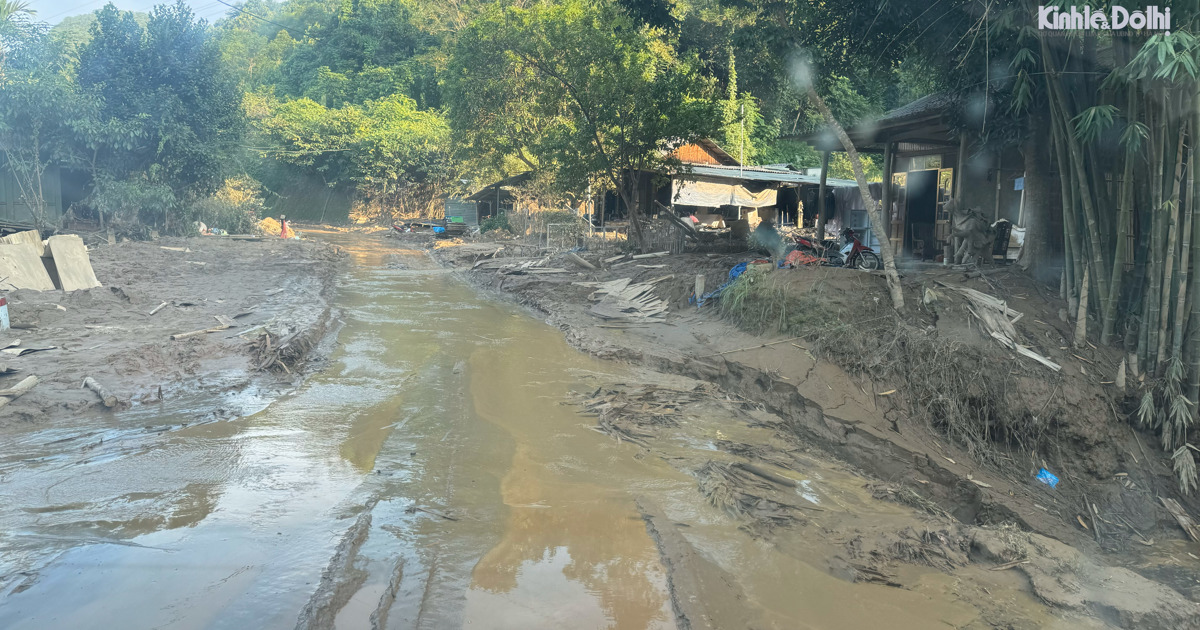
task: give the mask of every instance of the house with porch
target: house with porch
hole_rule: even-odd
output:
[[[1022,227],[1024,206],[1023,183],[1024,165],[1021,154],[1013,147],[995,147],[980,141],[980,125],[971,124],[963,103],[948,94],[932,94],[890,111],[873,120],[848,129],[847,133],[859,152],[882,156],[883,180],[891,185],[881,187],[876,200],[883,205],[886,234],[897,254],[920,259],[932,259],[943,252],[951,240],[951,224],[947,203],[957,197],[960,206],[978,210],[993,221],[1007,220],[1014,226]],[[805,139],[824,155],[845,149],[831,132],[825,131]],[[1052,223],[1061,224],[1061,207],[1051,207]],[[1052,230],[1051,234],[1061,234],[1061,229]]]

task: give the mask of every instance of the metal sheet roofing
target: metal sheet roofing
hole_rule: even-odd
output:
[[[794,171],[755,167],[722,166],[708,165],[689,165],[687,169],[676,172],[675,176],[686,178],[690,176],[709,178],[743,180],[748,181],[804,185],[819,184],[820,180],[819,176],[809,175]],[[857,183],[853,180],[833,178],[827,178],[827,187],[856,187]]]

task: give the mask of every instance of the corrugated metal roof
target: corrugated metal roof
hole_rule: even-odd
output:
[[[707,165],[691,165],[684,171],[677,171],[674,175],[686,178],[692,176],[710,178],[795,184],[819,184],[820,180],[819,176],[808,175],[794,171],[754,167],[721,166]],[[853,180],[833,178],[827,178],[827,187],[857,187],[857,183]]]

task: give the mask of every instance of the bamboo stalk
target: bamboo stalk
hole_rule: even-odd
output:
[[[1068,102],[1062,87],[1059,73],[1056,68],[1047,67],[1048,73],[1046,80],[1050,87],[1051,102],[1056,104],[1064,133],[1069,161],[1076,180],[1075,187],[1078,192],[1078,200],[1084,216],[1089,244],[1090,266],[1094,268],[1101,303],[1106,302],[1109,293],[1108,278],[1103,271],[1107,268],[1104,264],[1096,209],[1090,195],[1091,186],[1086,171],[1082,150],[1074,133],[1074,127],[1068,111]],[[1051,52],[1045,38],[1041,39],[1044,63],[1049,65],[1052,59]]]
[[[1193,167],[1196,157],[1196,151],[1194,135],[1196,130],[1192,129],[1188,133],[1192,136],[1188,153],[1188,168],[1186,189],[1189,193],[1183,207],[1183,220],[1181,253],[1177,286],[1177,298],[1174,321],[1174,331],[1171,352],[1172,357],[1182,357],[1185,322],[1187,318],[1186,306],[1188,291],[1188,278],[1192,245],[1195,198],[1190,192],[1194,185],[1194,171]]]
[[[1188,345],[1189,351],[1190,370],[1186,395],[1189,400],[1196,401],[1200,398],[1200,269],[1192,274],[1191,301],[1191,327]],[[1193,159],[1190,166],[1189,190],[1194,205],[1200,194],[1200,165]],[[1200,221],[1193,221],[1193,247],[1198,249],[1193,255],[1194,264],[1200,265]],[[1192,124],[1191,129],[1193,136],[1200,135],[1200,109],[1193,107],[1191,120]],[[1200,103],[1200,86],[1195,96],[1196,101]],[[1193,138],[1193,157],[1195,157],[1195,146],[1197,139]]]
[[[1120,300],[1125,272],[1124,268],[1128,257],[1128,232],[1132,219],[1133,187],[1133,167],[1137,157],[1132,151],[1126,150],[1121,186],[1119,194],[1119,213],[1116,229],[1116,241],[1114,245],[1114,256],[1110,284],[1110,292],[1104,306],[1102,325],[1101,343],[1107,346],[1111,341],[1117,316],[1117,306]],[[1129,120],[1135,120],[1137,115],[1137,85],[1136,80],[1130,83],[1127,96],[1126,115]]]
[[[1068,312],[1073,313],[1077,307],[1078,280],[1082,275],[1082,260],[1077,229],[1075,224],[1076,214],[1074,199],[1074,192],[1067,177],[1061,174],[1066,172],[1068,159],[1066,155],[1065,142],[1062,137],[1065,132],[1057,115],[1052,115],[1052,134],[1054,141],[1055,155],[1058,167],[1063,198],[1063,217],[1065,252],[1064,266],[1065,282],[1065,299],[1068,304]]]
[[[1172,295],[1172,282],[1175,262],[1175,254],[1180,210],[1180,187],[1182,175],[1182,167],[1184,140],[1184,129],[1181,125],[1175,148],[1176,152],[1171,199],[1167,208],[1167,217],[1168,233],[1164,263],[1159,328],[1159,341],[1156,353],[1158,357],[1157,371],[1162,371],[1168,358],[1167,354],[1168,328],[1171,313],[1170,302]]]

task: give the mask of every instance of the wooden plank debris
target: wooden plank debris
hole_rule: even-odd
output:
[[[15,387],[0,390],[0,407],[4,406],[26,393],[39,383],[37,375],[31,375],[22,380]]]
[[[632,260],[641,260],[645,259],[650,258],[660,257],[669,255],[670,251],[662,251],[656,252],[636,255],[632,256]]]
[[[86,246],[79,235],[68,234],[51,236],[46,242],[46,252],[44,259],[52,262],[55,270],[54,276],[56,287],[64,291],[70,291],[100,287],[101,285],[94,273]],[[49,270],[49,263],[45,266]]]
[[[164,301],[150,311],[148,315],[152,316],[167,306],[169,303]]]

